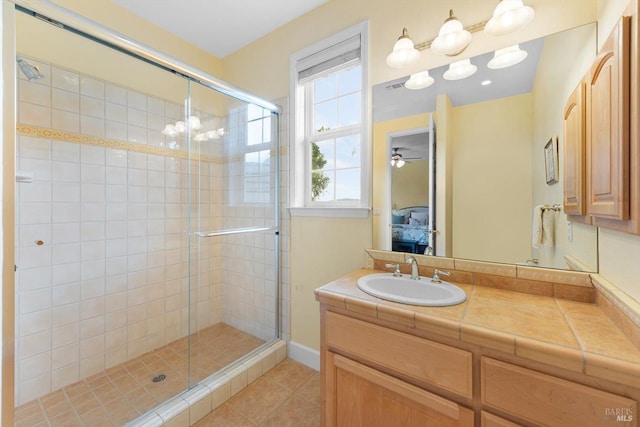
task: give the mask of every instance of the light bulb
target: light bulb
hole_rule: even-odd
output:
[[[524,5],[522,0],[502,0],[495,9],[492,17],[487,23],[484,28],[484,32],[490,35],[497,36],[503,35],[517,30],[523,27],[533,19],[535,12],[531,7]]]
[[[405,87],[408,89],[415,90],[426,88],[430,86],[434,83],[434,79],[430,76],[428,70],[419,73],[413,74],[410,77],[405,83]]]
[[[492,59],[487,64],[488,68],[493,69],[500,69],[508,67],[516,64],[522,61],[527,57],[528,53],[525,51],[520,49],[518,44],[505,48],[496,50]]]
[[[447,80],[457,80],[461,79],[466,78],[474,74],[477,70],[477,66],[471,64],[469,59],[459,61],[455,62],[449,65],[449,69],[443,74],[443,78]]]
[[[196,116],[190,116],[188,120],[189,126],[191,130],[198,130],[201,128],[201,124],[200,119]]]
[[[469,31],[465,30],[462,24],[453,14],[453,10],[450,10],[450,16],[439,30],[439,35],[434,40],[431,45],[431,48],[435,53],[454,56],[460,53],[468,46],[471,41],[471,34]]]
[[[175,127],[176,132],[180,134],[184,133],[185,129],[185,122],[183,121],[177,121],[174,127]]]
[[[394,43],[393,51],[387,56],[386,61],[388,65],[395,68],[399,68],[407,66],[419,59],[421,53],[416,49],[415,49],[413,41],[409,38],[407,29],[405,27],[402,34],[395,44]]]
[[[172,124],[167,124],[161,133],[164,135],[171,137],[175,137],[177,134],[177,130],[176,132],[175,126],[171,125]]]

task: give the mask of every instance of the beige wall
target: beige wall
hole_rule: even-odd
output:
[[[531,94],[527,94],[453,108],[453,215],[453,257],[462,258],[497,260],[513,263],[526,261],[529,256],[531,199],[531,165],[530,152],[532,131],[531,112]]]
[[[415,206],[428,206],[429,182],[428,169],[429,171],[429,164],[428,160],[415,160],[407,162],[402,168],[391,168],[392,172],[392,209],[398,209]]]
[[[371,220],[335,218],[303,217],[291,217],[291,337],[293,341],[314,349],[319,349],[320,326],[318,304],[315,300],[314,289],[366,265],[364,248],[370,247],[371,239]]]

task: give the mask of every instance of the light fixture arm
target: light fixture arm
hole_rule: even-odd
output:
[[[473,33],[483,30],[484,27],[489,20],[485,20],[483,21],[463,28],[468,32]],[[435,38],[426,41],[415,44],[415,48],[419,51],[423,51],[429,49]],[[453,12],[451,9],[450,16],[447,20],[450,20]],[[452,19],[456,19],[455,17]]]

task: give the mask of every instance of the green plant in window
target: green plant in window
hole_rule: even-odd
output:
[[[330,178],[320,171],[325,166],[327,162],[318,145],[314,142],[312,142],[312,200],[315,201],[325,190],[329,184]]]

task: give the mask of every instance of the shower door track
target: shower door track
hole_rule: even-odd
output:
[[[8,0],[15,4],[17,9],[58,27],[75,33],[175,73],[192,79],[205,86],[239,100],[259,106],[278,114],[282,111],[278,106],[264,99],[247,92],[202,70],[192,66],[176,58],[161,52],[145,44],[132,39],[47,0]]]

